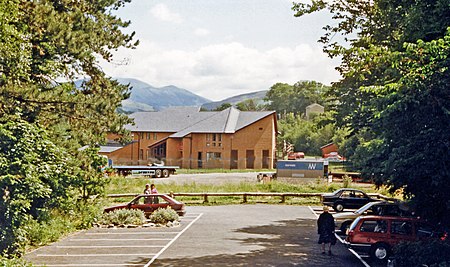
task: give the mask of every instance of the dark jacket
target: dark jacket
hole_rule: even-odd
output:
[[[323,212],[319,217],[317,221],[318,229],[318,234],[322,234],[335,232],[334,231],[335,227],[334,222],[334,218],[330,213],[326,212]]]

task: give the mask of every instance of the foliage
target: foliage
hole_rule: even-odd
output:
[[[46,214],[50,216],[52,209],[69,206],[68,202],[74,202],[80,192],[83,197],[100,192],[104,181],[100,177],[99,161],[93,150],[81,150],[83,146],[92,146],[104,141],[105,132],[123,132],[123,125],[130,122],[127,117],[115,112],[129,93],[129,88],[105,76],[98,64],[98,59],[112,60],[111,50],[121,47],[133,48],[138,44],[132,42],[134,33],[128,35],[120,31],[130,24],[116,17],[113,12],[130,0],[92,1],[53,1],[49,0],[37,1],[12,0],[0,2],[0,145],[2,152],[0,156],[0,185],[2,200],[0,204],[0,254],[21,254],[27,241],[27,227],[45,221]],[[73,80],[81,77],[86,79],[76,84]]]
[[[265,100],[269,102],[267,109],[271,110],[275,110],[280,114],[285,113],[304,114],[306,111],[306,107],[311,104],[316,103],[324,105],[327,103],[325,96],[325,92],[330,88],[316,81],[300,81],[292,85],[284,83],[278,83],[273,85],[267,93]]]
[[[336,129],[333,123],[328,123],[330,114],[328,113],[322,114],[315,116],[313,120],[307,120],[302,116],[291,113],[288,114],[278,121],[278,127],[280,134],[278,137],[278,148],[282,150],[284,140],[294,145],[295,151],[300,151],[304,152],[308,155],[321,155],[320,147],[331,142],[334,138]]]
[[[170,207],[165,208],[167,209],[160,208],[153,212],[150,216],[150,221],[156,224],[167,224],[168,222],[179,221],[179,217],[175,210],[174,210]]]
[[[102,215],[99,221],[100,224],[109,225],[109,224],[120,225],[128,224],[141,225],[146,222],[145,221],[145,216],[143,211],[134,209],[122,209],[118,210],[115,210],[111,212],[105,213]]]
[[[236,104],[236,108],[240,110],[241,111],[262,111],[266,109],[266,107],[264,104],[260,104],[254,99],[249,99],[245,100]]]
[[[344,188],[348,188],[351,187],[352,183],[352,178],[350,176],[346,175],[344,175],[343,180],[343,186]]]
[[[426,240],[428,241],[409,242],[405,242],[400,244],[394,248],[395,254],[395,266],[403,267],[416,266],[422,266],[439,267],[450,266],[450,245],[449,241],[432,240],[434,241]]]
[[[336,0],[330,1],[315,0],[310,4],[295,4],[294,9],[299,16],[327,8],[338,22],[325,27],[326,32],[321,40],[325,45],[324,49],[332,57],[342,57],[342,63],[338,69],[343,77],[339,82],[335,83],[329,93],[334,105],[338,127],[349,128],[348,147],[345,149],[354,163],[359,166],[364,176],[375,180],[378,185],[385,184],[390,187],[392,191],[400,189],[417,204],[417,209],[424,217],[440,221],[446,220],[447,205],[450,200],[448,181],[450,177],[448,150],[449,146],[450,118],[449,63],[449,36],[450,16],[447,0],[416,1],[391,1],[386,0],[364,1],[351,0],[341,1]],[[343,42],[338,42],[336,35],[343,37]]]
[[[0,266],[5,267],[18,267],[16,266],[25,267],[33,267],[34,265],[21,258],[5,258],[1,256],[0,257]]]
[[[0,125],[0,138],[3,152],[0,156],[0,187],[2,191],[2,200],[0,204],[0,224],[2,231],[0,235],[0,252],[11,254],[22,252],[26,234],[24,227],[29,221],[37,219],[41,213],[45,213],[48,209],[59,206],[63,203],[71,200],[72,195],[74,176],[67,170],[71,167],[72,159],[68,154],[49,140],[46,132],[29,123],[22,121],[11,121]]]
[[[228,108],[232,107],[232,104],[228,103],[222,103],[222,104],[213,110],[214,111],[222,111]]]

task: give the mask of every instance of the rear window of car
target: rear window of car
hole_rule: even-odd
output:
[[[384,220],[366,220],[361,224],[360,231],[361,232],[368,232],[385,233],[387,230],[387,222]]]

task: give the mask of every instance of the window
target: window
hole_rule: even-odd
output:
[[[144,139],[144,132],[140,132],[139,135],[139,139]]]
[[[149,140],[151,139],[151,134],[152,133],[148,132],[146,134],[146,139]]]
[[[206,155],[206,159],[207,161],[216,160],[220,160],[221,158],[221,153],[219,152],[207,152]]]
[[[139,151],[139,160],[142,160],[143,159],[144,151],[145,150],[141,149]]]
[[[418,238],[431,237],[433,234],[433,230],[432,226],[429,225],[424,223],[417,223],[416,226],[416,235]]]
[[[157,133],[153,133],[153,140],[157,140]]]
[[[391,225],[391,232],[392,234],[407,235],[411,235],[412,233],[412,223],[408,221],[393,221]]]
[[[360,231],[363,232],[376,232],[385,233],[387,230],[387,222],[384,220],[367,220],[363,222],[360,228]]]
[[[210,146],[210,145],[214,147],[222,147],[222,134],[211,133],[207,133],[209,134],[206,134],[206,146]]]

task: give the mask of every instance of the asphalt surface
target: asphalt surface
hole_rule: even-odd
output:
[[[49,246],[43,247],[27,254],[25,258],[38,266],[60,267],[69,266],[365,266],[340,243],[332,248],[334,255],[330,256],[320,254],[320,247],[317,243],[316,216],[309,207],[303,206],[273,205],[258,204],[254,205],[205,206],[188,207],[188,213],[181,221],[181,226],[172,228],[93,229],[79,232]]]

